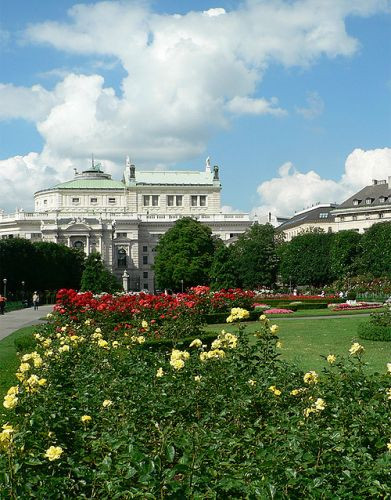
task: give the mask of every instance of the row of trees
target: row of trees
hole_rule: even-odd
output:
[[[49,242],[41,242],[33,243],[28,240],[20,238],[0,240],[0,282],[3,283],[3,279],[7,278],[7,291],[20,299],[24,291],[43,290],[55,290],[62,287],[79,287],[81,276],[83,271],[84,255],[75,249]]]
[[[178,289],[199,284],[209,284],[215,289],[235,287],[251,288],[272,287],[278,281],[291,286],[304,285],[321,287],[343,277],[369,273],[376,277],[386,276],[391,277],[391,222],[379,223],[372,226],[362,235],[352,231],[343,231],[336,233],[325,233],[319,230],[301,233],[289,242],[284,242],[283,236],[269,224],[263,225],[255,224],[234,243],[228,247],[219,239],[213,237],[209,228],[190,218],[182,218],[162,237],[157,247],[154,269],[157,283],[159,287]]]

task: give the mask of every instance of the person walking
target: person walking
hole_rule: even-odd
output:
[[[38,291],[35,291],[32,297],[33,307],[34,305],[34,310],[38,310],[39,300],[39,296],[37,292]]]
[[[4,315],[5,306],[6,300],[6,298],[0,294],[0,314],[3,315]]]

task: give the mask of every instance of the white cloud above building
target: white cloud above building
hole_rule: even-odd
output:
[[[262,82],[271,65],[306,68],[322,58],[351,57],[359,50],[359,41],[347,33],[345,23],[347,16],[368,16],[387,9],[386,0],[302,0],[297,2],[256,0],[248,0],[230,12],[218,7],[201,12],[193,11],[180,15],[160,14],[151,10],[146,2],[114,1],[75,5],[68,11],[68,22],[50,21],[30,24],[22,35],[25,44],[50,47],[67,54],[83,56],[96,73],[56,71],[60,81],[52,88],[36,85],[26,87],[5,82],[0,85],[0,120],[23,119],[34,123],[43,140],[43,149],[23,156],[17,156],[0,161],[0,196],[2,208],[25,202],[28,188],[30,198],[33,191],[50,185],[54,179],[63,180],[92,153],[104,160],[113,174],[119,176],[122,169],[122,159],[130,152],[139,165],[172,164],[197,157],[205,151],[210,140],[218,131],[227,129],[236,115],[270,116],[281,121],[289,112],[276,96],[262,94]],[[343,188],[338,182],[321,179],[314,171],[304,174],[292,169],[289,173],[265,183],[270,190],[286,189],[287,182],[308,187],[297,196],[303,197],[311,187],[320,195],[336,185],[336,198]],[[106,60],[117,62],[124,72],[119,91],[107,84],[98,69]],[[310,118],[323,112],[323,101],[317,93],[308,94],[308,103],[296,111]],[[24,183],[16,182],[10,195],[8,183],[12,172],[18,180],[22,173],[29,179]],[[271,203],[263,184],[257,189],[267,205]],[[282,210],[288,209],[287,201],[292,198],[288,191],[285,201],[279,196]]]

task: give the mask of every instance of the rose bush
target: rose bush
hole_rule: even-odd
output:
[[[364,369],[365,352],[357,342],[352,345],[344,359],[328,353],[323,373],[304,373],[278,359],[278,328],[262,315],[258,332],[249,336],[241,323],[235,333],[220,332],[209,347],[197,338],[187,345],[179,345],[168,351],[151,351],[144,343],[152,321],[140,320],[145,335],[126,329],[113,333],[106,322],[100,323],[87,307],[84,313],[77,310],[78,319],[69,323],[68,313],[55,314],[48,324],[39,328],[35,350],[22,356],[15,380],[4,400],[0,424],[0,498],[91,498],[108,499],[143,498],[291,498],[388,497],[391,493],[390,479],[391,449],[389,424],[391,364],[383,374],[367,375]],[[230,311],[233,320],[247,317],[243,310]]]

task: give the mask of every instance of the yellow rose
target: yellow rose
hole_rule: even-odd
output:
[[[277,389],[274,385],[269,387],[269,391],[271,391],[275,396],[279,396],[281,395],[281,391],[278,389]]]
[[[87,423],[91,421],[92,419],[93,418],[89,415],[83,415],[81,418],[81,420],[83,423]]]
[[[202,376],[198,375],[194,377],[194,379],[196,382],[200,382],[202,378]]]
[[[318,375],[315,371],[310,371],[305,374],[303,378],[305,383],[310,384],[314,384],[318,383],[319,376]]]
[[[112,405],[113,404],[111,400],[104,400],[102,404],[102,406],[106,408]]]
[[[198,348],[202,346],[202,341],[200,339],[196,339],[194,340],[190,343],[189,347],[196,347]]]
[[[53,461],[59,459],[63,451],[61,447],[56,447],[52,446],[47,449],[45,454],[44,456],[50,460],[48,461]]]
[[[326,405],[325,401],[321,398],[319,398],[315,401],[314,406],[314,407],[317,411],[321,411],[325,409]]]
[[[274,325],[276,324],[272,325],[270,328],[270,332],[273,334],[276,334],[277,333],[279,329],[278,325]]]
[[[7,409],[13,409],[17,405],[18,399],[15,395],[7,395],[4,397],[3,406]]]
[[[164,376],[164,372],[161,366],[157,371],[156,373],[156,377],[159,378],[163,377]]]
[[[364,347],[358,343],[356,342],[355,344],[354,342],[349,350],[349,351],[351,355],[358,355],[364,352]]]
[[[41,386],[45,386],[47,382],[47,379],[43,378],[41,378],[40,380],[39,378],[38,385]]]
[[[147,321],[146,320],[142,320],[142,324],[141,322],[142,328],[147,329],[148,327],[149,326]]]
[[[30,369],[30,364],[28,363],[21,363],[21,365],[19,367],[19,371],[22,373],[24,373]]]
[[[336,360],[336,356],[332,354],[328,355],[326,359],[328,360],[326,361],[330,364],[333,364]]]

